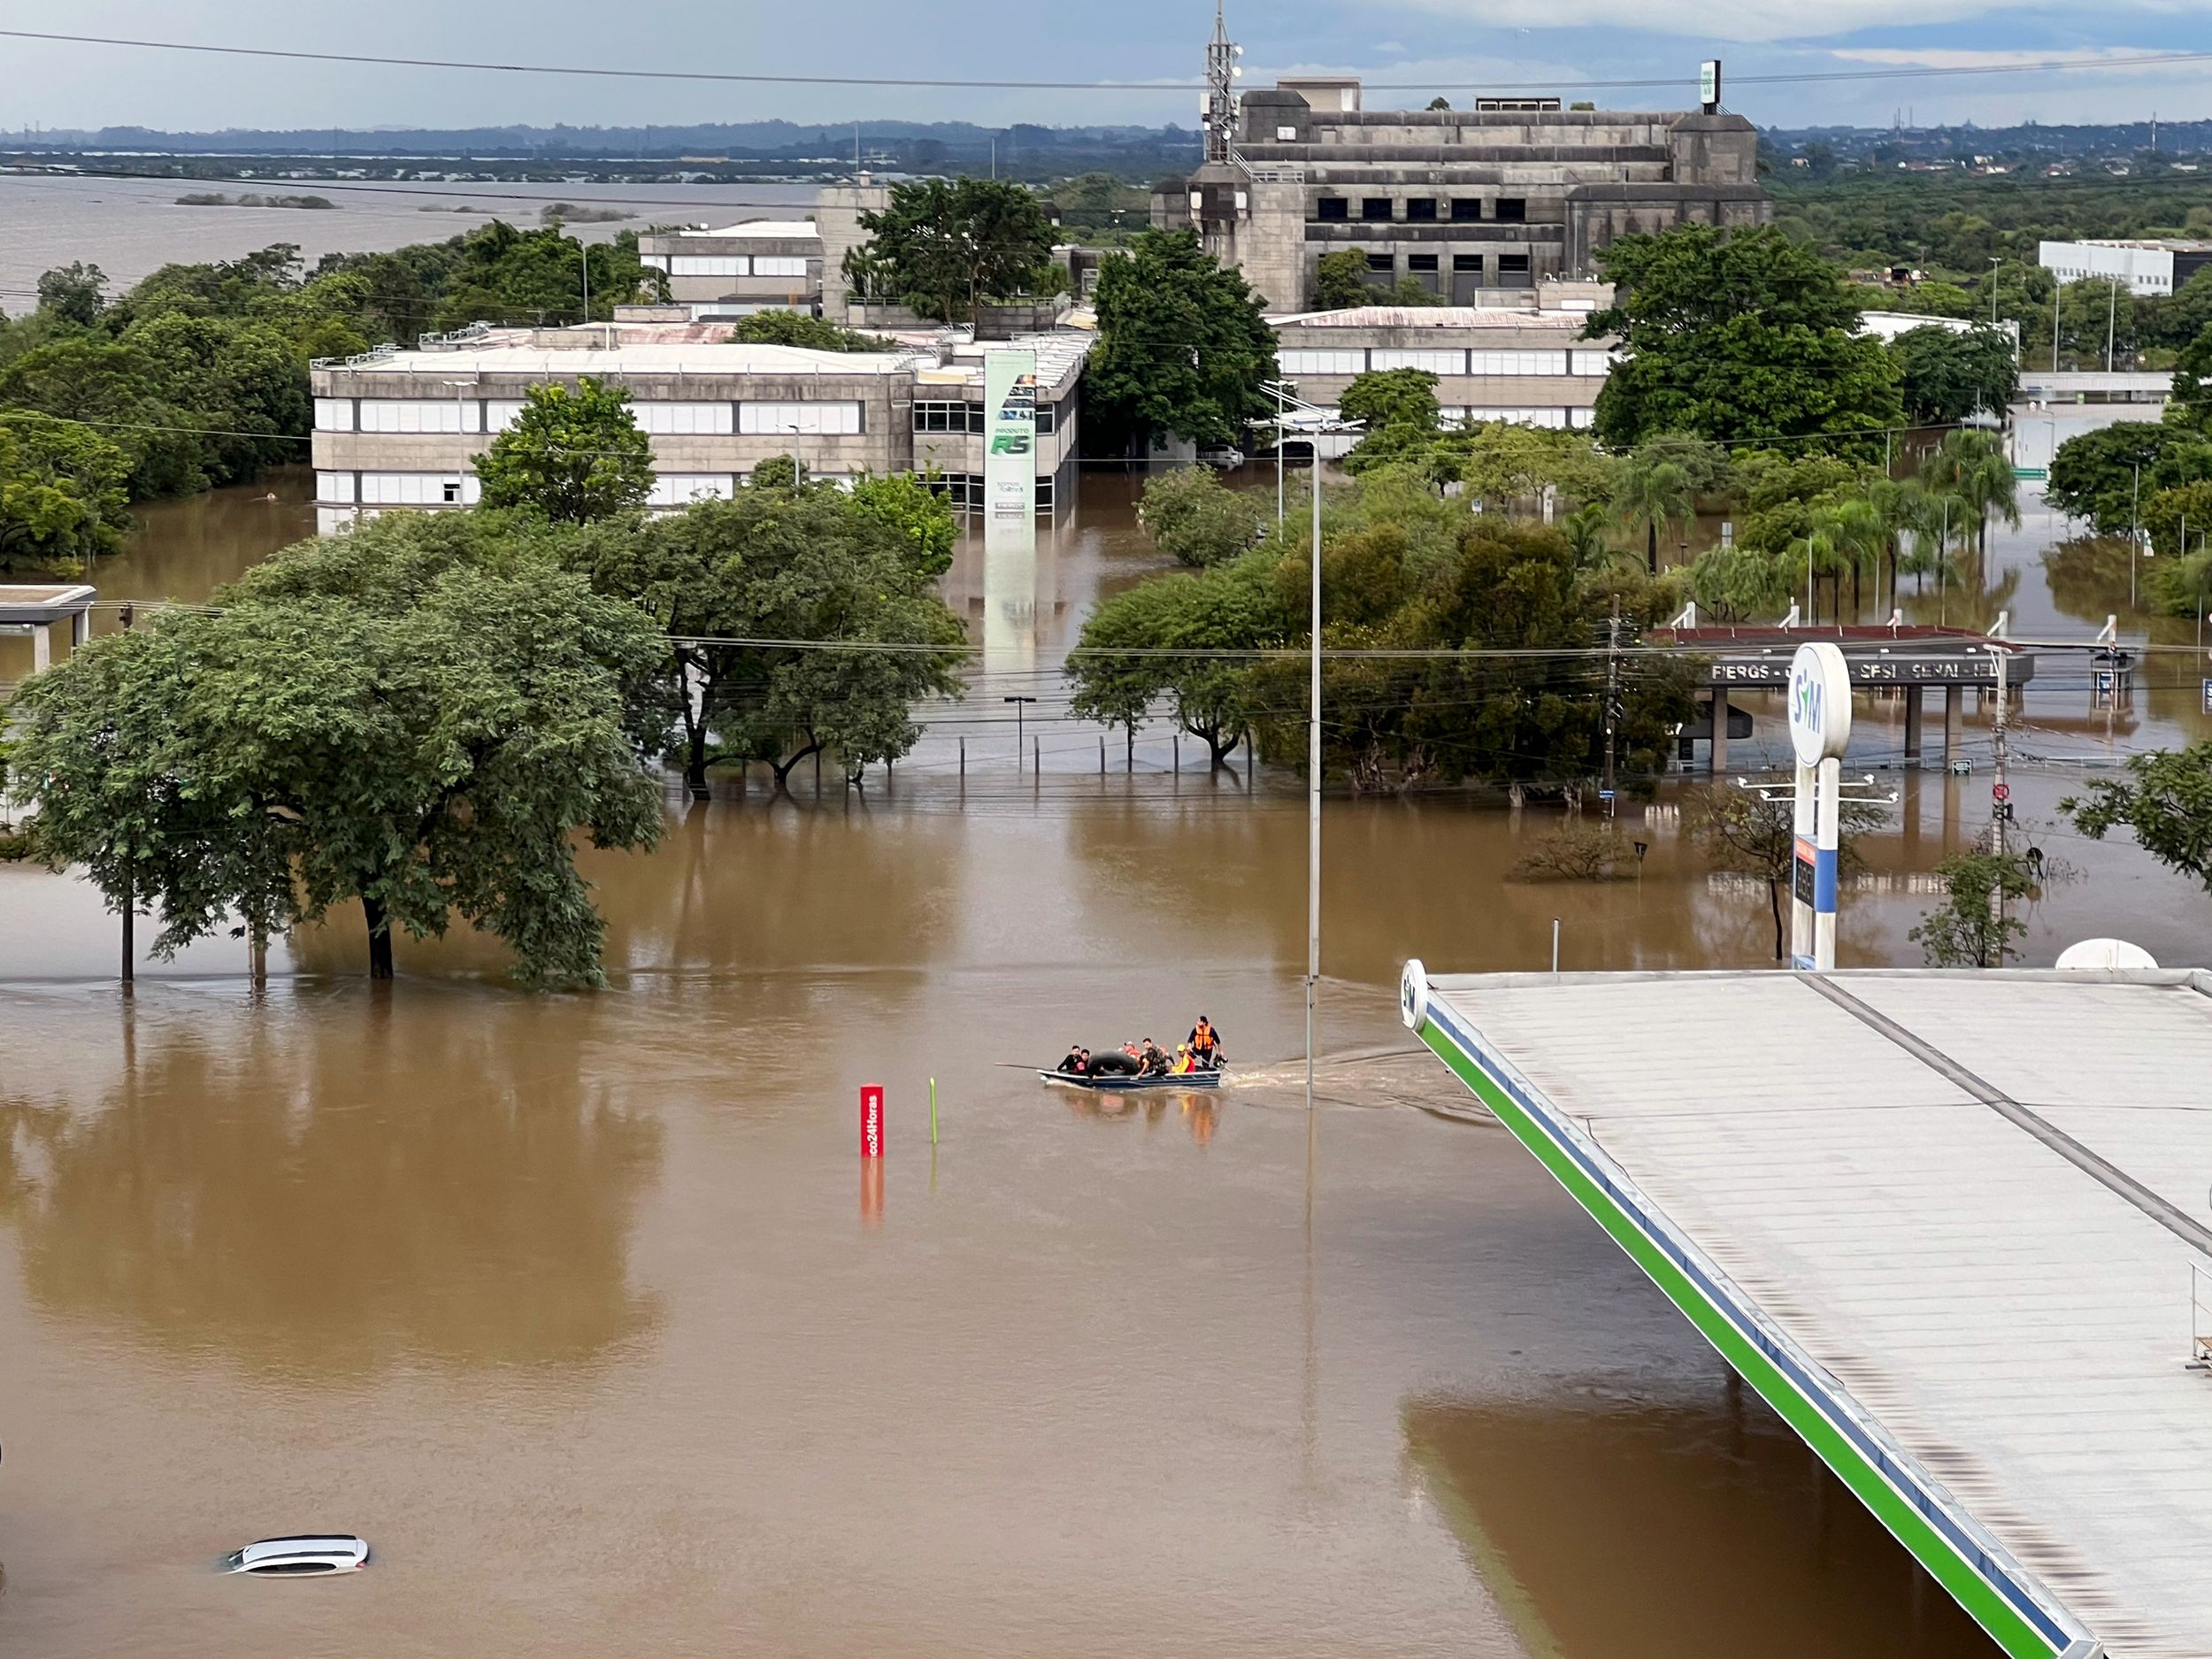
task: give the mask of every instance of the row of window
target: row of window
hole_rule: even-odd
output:
[[[1525,253],[1502,253],[1494,256],[1494,268],[1502,286],[1525,286],[1531,271],[1531,256]],[[1486,266],[1485,254],[1453,254],[1451,268],[1455,274],[1483,275]],[[1413,274],[1438,274],[1442,271],[1440,255],[1416,253],[1407,256],[1406,269]],[[1396,255],[1387,251],[1368,251],[1366,258],[1368,271],[1381,274],[1395,274]]]
[[[792,434],[798,435],[854,435],[864,432],[864,405],[857,402],[757,403],[646,401],[631,404],[631,411],[641,431],[656,435]],[[518,401],[468,401],[317,398],[316,426],[320,431],[389,434],[463,434],[503,430],[516,420],[525,404]]]
[[[318,474],[318,501],[325,504],[377,506],[473,506],[480,500],[480,482],[473,473],[323,472]],[[646,502],[649,507],[675,508],[701,498],[733,499],[741,480],[729,473],[689,474],[668,473],[656,475]],[[845,475],[819,473],[809,469],[809,480],[846,482]]]
[[[1404,200],[1403,223],[1480,222],[1486,219],[1483,198],[1477,196],[1457,196],[1444,202],[1429,196]],[[1398,219],[1396,199],[1386,196],[1357,198],[1357,219],[1362,222],[1391,222]],[[1324,196],[1315,203],[1317,218],[1323,222],[1350,222],[1353,219],[1354,198]],[[1496,223],[1527,223],[1527,199],[1496,197],[1488,219]]]
[[[1416,369],[1442,377],[1482,376],[1605,376],[1614,356],[1604,349],[1286,349],[1278,352],[1279,369],[1286,376],[1354,376],[1371,371]]]
[[[929,474],[928,482],[934,492],[946,495],[956,510],[962,512],[982,511],[986,504],[985,480],[979,473],[940,473]],[[1056,496],[1056,480],[1054,476],[1041,474],[1035,480],[1035,498],[1038,510],[1048,512],[1054,510]]]
[[[664,271],[675,277],[806,277],[810,262],[803,256],[738,255],[687,256],[641,255],[641,265]]]
[[[917,401],[912,406],[912,431],[924,434],[953,433],[984,434],[989,428],[984,404],[939,401]],[[1035,409],[1035,430],[1040,436],[1052,434],[1058,426],[1057,405],[1040,403]]]

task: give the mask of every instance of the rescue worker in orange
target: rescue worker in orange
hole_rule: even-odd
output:
[[[1219,1034],[1202,1013],[1187,1038],[1187,1045],[1198,1065],[1206,1069],[1218,1069],[1221,1060]]]

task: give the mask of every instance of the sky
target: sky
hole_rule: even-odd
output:
[[[1253,86],[1289,72],[1359,72],[1373,81],[1418,83],[1463,102],[1473,90],[1532,84],[1607,107],[1675,108],[1691,101],[1698,61],[1718,55],[1731,77],[2065,59],[2088,65],[2076,72],[1761,86],[1731,81],[1724,104],[1763,126],[2054,122],[2212,118],[2212,64],[2098,68],[2100,57],[2205,50],[2212,0],[2106,0],[2093,6],[1981,0],[1231,0],[1228,21]],[[1056,0],[845,0],[813,8],[757,0],[615,8],[585,0],[78,0],[67,8],[0,0],[0,27],[159,40],[454,59],[782,74],[1166,82],[1196,79],[1212,21],[1212,0],[1117,0],[1110,6]],[[135,125],[177,130],[503,125],[639,125],[774,119],[844,123],[871,119],[1194,126],[1194,91],[1048,91],[743,86],[300,63],[0,39],[0,128]],[[1678,75],[1683,89],[1604,90],[1578,82]],[[1425,91],[1372,93],[1369,108],[1427,102]]]

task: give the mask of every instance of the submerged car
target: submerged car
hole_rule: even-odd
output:
[[[226,1571],[273,1577],[309,1576],[355,1571],[367,1563],[371,1552],[365,1540],[350,1535],[321,1535],[268,1539],[252,1543],[224,1558]]]

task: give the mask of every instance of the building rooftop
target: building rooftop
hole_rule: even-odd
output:
[[[754,239],[764,240],[819,239],[819,227],[812,220],[779,220],[761,219],[741,222],[720,228],[687,228],[676,233],[679,236],[732,240]]]
[[[2212,974],[2160,971],[1427,976],[1409,964],[1403,990],[1408,1022],[2010,1654],[2088,1653],[2091,1637],[2114,1659],[2212,1655],[2212,1374],[2193,1365],[2212,1346],[2212,1233],[2203,1221],[2212,1167]]]
[[[712,340],[633,342],[626,337],[611,348],[549,347],[527,344],[527,330],[523,340],[503,341],[495,337],[451,349],[398,351],[337,366],[355,374],[440,375],[500,373],[548,376],[684,373],[703,374],[887,374],[897,372],[910,361],[905,352],[849,353]]]
[[[1444,330],[1486,328],[1544,328],[1579,334],[1588,321],[1588,312],[1575,311],[1523,309],[1505,307],[1405,307],[1374,305],[1340,310],[1271,315],[1264,319],[1272,326],[1368,328],[1389,327]]]

